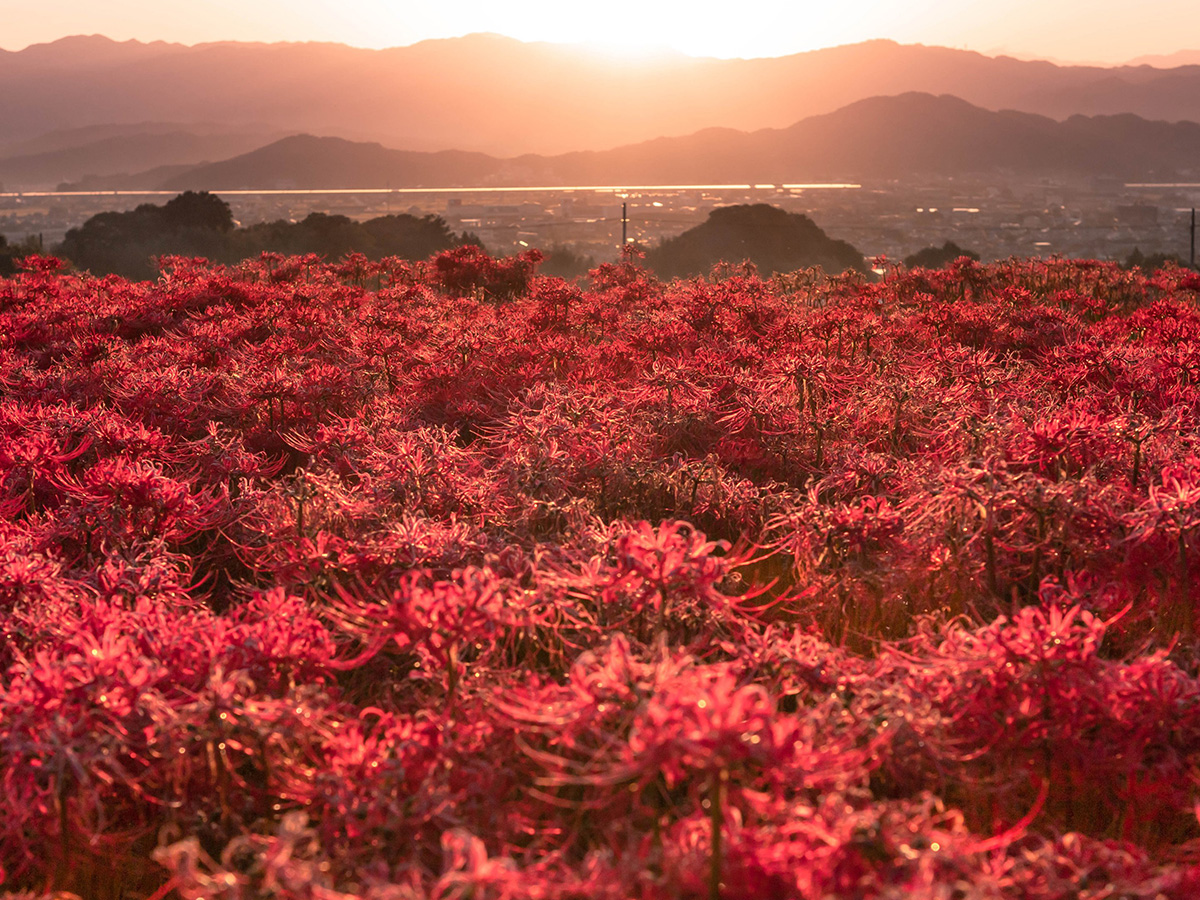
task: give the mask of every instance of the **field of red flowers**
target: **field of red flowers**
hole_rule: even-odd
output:
[[[960,262],[943,271],[892,269],[879,282],[806,270],[769,280],[726,266],[707,279],[658,283],[631,259],[594,270],[586,287],[536,275],[537,253],[499,261],[465,247],[421,263],[267,257],[228,268],[170,258],[154,283],[68,274],[43,257],[0,285],[0,865],[9,897],[451,900],[761,898],[1194,898],[1200,895],[1200,277],[1175,268],[1147,275],[1092,261]]]

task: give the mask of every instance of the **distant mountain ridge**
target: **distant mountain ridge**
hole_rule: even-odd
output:
[[[951,93],[987,110],[1013,109],[1057,118],[1128,113],[1165,121],[1200,120],[1200,65],[1174,68],[1067,66],[880,40],[775,58],[722,60],[674,55],[618,62],[573,46],[522,42],[495,35],[473,35],[378,51],[321,43],[279,44],[217,43],[192,46],[77,37],[0,54],[0,160],[21,150],[3,150],[55,130],[169,121],[191,131],[194,123],[221,122],[229,133],[333,135],[415,151],[462,150],[506,157],[622,147],[663,136],[683,136],[712,126],[747,131],[781,127],[870,97],[910,92]]]
[[[31,184],[48,186],[98,175],[129,174],[170,166],[189,166],[246,152],[260,146],[267,137],[259,133],[243,134],[232,133],[198,134],[188,130],[167,130],[146,124],[142,129],[92,128],[71,133],[79,136],[74,140],[63,134],[56,143],[53,139],[31,142],[32,152],[14,154],[0,160],[0,183]],[[80,136],[92,133],[102,136],[79,143]]]
[[[1159,68],[1174,68],[1182,66],[1200,66],[1200,49],[1194,50],[1182,50],[1174,53],[1143,56],[1129,61],[1128,66],[1151,66]]]
[[[857,178],[901,178],[924,174],[964,174],[997,172],[1171,180],[1200,177],[1200,124],[1155,122],[1131,115],[1068,118],[1065,122],[1014,111],[991,112],[951,96],[910,93],[895,97],[868,98],[829,114],[807,118],[787,128],[744,132],[728,129],[706,129],[685,137],[663,138],[606,151],[502,158],[476,153],[446,151],[433,154],[388,149],[383,146],[308,135],[290,137],[241,156],[186,171],[162,182],[163,190],[307,189],[484,186],[524,186],[838,181]]]
[[[160,188],[168,190],[186,190],[200,183],[224,184],[225,189],[282,189],[295,188],[318,189],[357,187],[379,188],[442,184],[469,184],[493,178],[505,166],[503,161],[485,154],[451,150],[428,153],[390,149],[374,142],[354,142],[339,138],[295,135],[230,159],[190,169],[165,182]]]

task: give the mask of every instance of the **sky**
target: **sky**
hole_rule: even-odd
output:
[[[611,0],[401,0],[38,0],[0,0],[0,49],[15,50],[74,34],[103,34],[114,39],[161,40],[189,44],[223,40],[262,41],[330,41],[371,48],[408,45],[424,39],[450,37],[476,32],[496,32],[527,41],[590,42],[634,53],[665,47],[692,55],[727,57],[775,56],[878,38],[1069,62],[1121,63],[1145,55],[1200,49],[1200,11],[1195,0],[1021,0],[764,0],[615,2]]]

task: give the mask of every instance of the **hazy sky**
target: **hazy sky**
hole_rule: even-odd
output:
[[[11,50],[73,34],[104,34],[117,39],[164,40],[191,44],[217,40],[296,41],[324,39],[368,48],[404,45],[425,39],[489,30],[525,40],[596,41],[637,49],[650,45],[668,46],[687,53],[727,57],[778,55],[880,37],[897,40],[1071,61],[1123,62],[1142,55],[1200,48],[1200,5],[1194,0],[949,0],[733,0],[722,3],[606,0],[516,0],[427,0],[396,2],[381,0],[9,0],[0,0],[0,48]]]

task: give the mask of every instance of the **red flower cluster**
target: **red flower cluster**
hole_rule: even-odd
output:
[[[166,258],[156,283],[90,278],[38,257],[0,285],[0,870],[7,896],[494,900],[876,897],[1195,898],[1200,888],[1200,357],[1200,280],[1176,268],[1145,276],[1091,261],[960,262],[941,272],[892,268],[880,282],[807,270],[767,280],[726,265],[707,279],[659,283],[629,258],[595,270],[587,286],[536,275],[537,252],[501,261],[462,247],[426,261],[262,257],[233,267]]]

